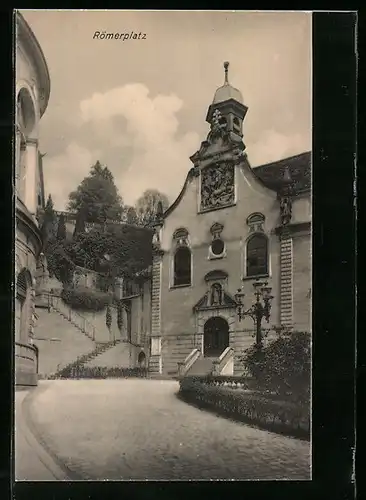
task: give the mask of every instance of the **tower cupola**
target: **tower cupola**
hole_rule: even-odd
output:
[[[225,128],[228,133],[232,133],[238,138],[242,138],[243,136],[242,130],[244,118],[248,109],[244,104],[243,96],[239,90],[230,84],[228,76],[229,62],[225,62],[224,67],[225,75],[224,80],[224,84],[216,90],[213,101],[208,110],[206,121],[212,126],[214,120],[219,120],[221,126]]]

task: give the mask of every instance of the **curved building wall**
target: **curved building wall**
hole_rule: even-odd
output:
[[[17,12],[16,54],[15,125],[16,132],[15,143],[15,161],[14,170],[16,197],[15,213],[16,227],[15,250],[15,295],[14,299],[15,355],[15,385],[37,385],[38,351],[33,342],[33,331],[37,317],[35,309],[35,291],[37,262],[42,249],[41,233],[36,217],[39,209],[43,208],[44,199],[43,178],[41,172],[40,155],[38,138],[40,120],[47,106],[49,95],[50,84],[47,66],[41,49],[33,33],[23,17]]]

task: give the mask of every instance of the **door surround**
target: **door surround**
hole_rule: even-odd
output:
[[[196,311],[196,324],[197,346],[201,351],[204,356],[204,326],[208,319],[215,317],[221,317],[226,320],[229,326],[229,345],[232,346],[235,333],[234,330],[236,322],[237,316],[236,308],[232,307],[219,307],[213,308],[201,309]]]

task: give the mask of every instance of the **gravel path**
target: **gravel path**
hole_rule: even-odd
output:
[[[70,469],[85,479],[96,480],[149,480],[270,479],[310,479],[310,446],[308,442],[275,434],[226,419],[188,405],[176,398],[178,383],[174,381],[129,379],[119,380],[44,381],[26,402],[32,423],[54,454]]]

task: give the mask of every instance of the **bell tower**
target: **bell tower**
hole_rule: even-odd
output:
[[[241,141],[243,136],[243,122],[248,109],[244,104],[241,92],[230,84],[228,77],[229,62],[224,62],[224,72],[225,70],[224,84],[216,90],[213,101],[208,110],[206,120],[211,126],[218,125],[236,142]]]

